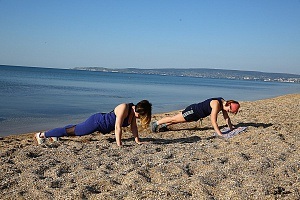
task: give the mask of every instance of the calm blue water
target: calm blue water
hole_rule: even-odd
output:
[[[219,79],[211,79],[187,77],[179,77],[151,75],[111,73],[71,70],[5,66],[0,66],[0,136],[30,132],[49,129],[79,122],[86,119],[89,115],[98,112],[107,112],[112,110],[117,104],[125,102],[131,102],[136,103],[143,99],[148,99],[153,105],[153,112],[158,113],[181,109],[192,103],[199,102],[208,98],[221,96],[225,99],[233,99],[245,101],[263,99],[291,93],[300,93],[300,84],[246,81]]]

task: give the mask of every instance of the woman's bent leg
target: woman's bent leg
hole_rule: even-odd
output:
[[[176,115],[171,117],[166,117],[159,120],[157,122],[158,125],[164,124],[169,125],[173,124],[186,122],[186,121],[183,116],[182,113],[180,113]]]

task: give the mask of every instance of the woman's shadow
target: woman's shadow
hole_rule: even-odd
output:
[[[153,144],[171,144],[178,143],[182,144],[189,143],[195,143],[201,141],[201,138],[198,136],[191,136],[189,137],[180,138],[170,139],[154,138],[145,138],[142,140],[149,142],[151,142]]]
[[[261,127],[263,128],[267,128],[271,126],[273,126],[273,124],[271,123],[266,123],[268,124],[264,123],[259,123],[250,122],[246,123],[240,123],[235,126],[238,127],[247,127],[251,126],[257,128]]]
[[[192,136],[190,137],[179,138],[171,139],[173,138],[168,139],[156,138],[141,138],[141,141],[145,142],[149,142],[153,144],[169,144],[182,143],[180,144],[189,143],[195,143],[202,140],[201,139],[199,136]],[[122,141],[132,141],[135,139],[131,138],[127,138],[129,139],[125,139]],[[113,140],[109,142],[114,142],[114,141],[114,139],[110,139]]]
[[[155,144],[164,144],[183,143],[195,143],[202,140],[201,139],[201,138],[197,136],[192,136],[190,137],[180,138],[172,139],[168,139],[150,138],[145,138],[145,141],[147,141],[151,142]],[[257,128],[261,127],[263,128],[267,128],[274,125],[271,123],[259,123],[250,122],[246,123],[240,123],[235,125],[236,128],[241,127],[249,127],[251,126]],[[160,132],[173,131],[191,130],[195,131],[213,130],[213,128],[211,127],[195,127],[191,128],[184,128],[173,130],[168,129],[160,130]],[[210,136],[205,139],[208,140],[216,138],[215,136]],[[220,126],[220,130],[221,129],[228,126],[223,125],[225,126]]]
[[[190,137],[179,138],[171,139],[173,138],[168,139],[156,138],[142,138],[142,141],[149,142],[150,142],[153,144],[167,144],[182,143],[180,144],[189,143],[194,143],[198,142],[202,140],[199,136],[192,136]],[[272,123],[260,123],[249,122],[245,123],[240,123],[235,125],[236,128],[241,127],[247,127],[251,126],[257,128],[261,127],[263,128],[267,128],[273,125]],[[192,127],[194,128],[189,128],[171,129],[160,130],[160,132],[179,131],[186,130],[195,131],[213,130],[213,128],[211,127]],[[210,136],[205,139],[208,140],[216,138],[215,136]],[[127,138],[129,139],[124,139],[124,141],[129,140],[127,141],[132,141],[133,139],[131,138]],[[220,130],[221,129],[228,126],[220,126]]]

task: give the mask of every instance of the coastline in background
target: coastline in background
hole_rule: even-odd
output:
[[[296,83],[300,83],[300,75],[295,74],[279,73],[271,73],[255,71],[228,70],[222,69],[193,68],[186,68],[182,69],[178,68],[173,68],[151,69],[127,68],[119,69],[115,69],[99,67],[77,67],[73,69],[81,70],[96,71],[109,72],[126,73],[149,74],[157,75],[176,76],[182,76],[204,78],[224,79],[243,80],[265,81],[270,82],[283,82]]]
[[[247,80],[241,80],[219,79],[179,76],[170,76],[130,73],[119,73],[95,71],[75,70],[9,66],[0,65],[0,89],[1,93],[0,102],[0,128],[1,126],[0,136],[45,130],[52,128],[74,123],[74,124],[86,119],[90,114],[98,112],[110,112],[118,103],[129,102],[135,103],[143,99],[148,99],[153,105],[153,113],[159,113],[182,109],[190,104],[204,100],[208,98],[221,96],[226,99],[235,99],[241,101],[249,101],[268,98],[293,93],[299,93],[300,89],[300,85],[293,83],[270,82]]]

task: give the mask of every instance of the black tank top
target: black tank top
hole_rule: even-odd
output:
[[[222,108],[222,105],[223,107],[222,100],[223,98],[221,97],[217,97],[219,98],[211,98],[197,104],[194,104],[193,109],[194,107],[194,111],[200,118],[204,118],[210,115],[212,110],[211,105],[210,107],[210,102],[213,100],[218,100]]]

